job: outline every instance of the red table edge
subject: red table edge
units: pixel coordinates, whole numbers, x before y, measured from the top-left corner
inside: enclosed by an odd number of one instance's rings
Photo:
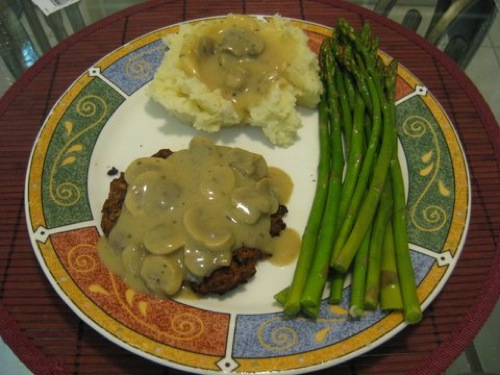
[[[463,320],[455,328],[442,345],[410,372],[412,374],[439,374],[446,370],[451,364],[468,346],[480,330],[493,310],[500,297],[500,233],[497,233],[495,240],[496,246],[496,255],[488,276],[489,283],[482,289]],[[350,10],[367,19],[372,19],[393,29],[401,35],[417,44],[438,60],[447,71],[459,82],[474,104],[478,114],[492,143],[497,163],[500,167],[500,129],[491,110],[485,102],[484,98],[473,83],[458,66],[447,56],[423,38],[396,22],[362,7],[342,1],[334,0],[317,0],[318,2],[325,3]],[[0,117],[20,93],[25,85],[37,76],[37,74],[63,51],[87,36],[121,19],[146,9],[152,8],[170,1],[166,0],[151,0],[130,7],[118,12],[80,30],[54,47],[46,53],[11,86],[0,100]],[[27,367],[38,374],[67,374],[61,362],[56,360],[49,360],[21,331],[18,325],[1,303],[0,306],[0,332],[3,340]]]

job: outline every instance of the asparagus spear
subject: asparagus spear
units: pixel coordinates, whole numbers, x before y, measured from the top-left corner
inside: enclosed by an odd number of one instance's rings
[[[339,99],[341,110],[341,116],[343,132],[345,140],[345,152],[348,156],[351,145],[353,121],[352,117],[352,113],[345,81],[344,77],[348,75],[343,73],[338,69],[336,69],[336,74],[334,75],[335,87],[337,91]]]
[[[396,131],[394,125],[394,120],[391,114],[391,102],[394,102],[393,98],[387,100],[386,93],[380,90],[380,86],[378,85],[379,77],[370,75],[371,79],[369,82],[374,81],[370,85],[374,107],[377,102],[382,105],[382,118],[383,126],[382,139],[373,171],[373,176],[367,193],[363,203],[359,202],[361,207],[356,216],[354,223],[346,241],[342,244],[340,249],[334,249],[332,263],[332,267],[339,272],[346,272],[349,267],[364,236],[374,217],[389,168],[389,164],[391,159],[396,141]],[[392,79],[385,79],[388,91],[393,92],[395,84],[395,70],[389,70],[388,73],[393,75]],[[374,121],[367,158],[372,145],[371,141],[377,138],[376,129],[377,124],[374,122],[378,120],[374,115]],[[371,169],[363,169],[363,165],[359,180],[367,180]]]
[[[396,310],[401,310],[403,306],[398,278],[398,273],[396,264],[394,242],[393,237],[392,220],[390,220],[385,230],[382,251],[382,255],[380,271],[380,308],[385,311]]]
[[[348,75],[345,71],[343,75],[343,77],[346,94],[347,99],[350,107],[352,111],[354,108],[354,103],[355,99],[356,91],[354,84],[353,79],[349,73]]]
[[[410,256],[408,241],[406,213],[406,204],[404,186],[401,167],[399,161],[396,150],[392,156],[390,163],[390,176],[392,185],[394,206],[393,207],[393,235],[399,281],[403,302],[405,320],[410,324],[418,323],[422,318],[422,313],[417,293],[417,289]],[[397,62],[392,60],[388,68],[390,73],[386,77],[387,96],[393,99],[395,90],[395,79],[397,67]],[[394,100],[390,100],[389,115],[393,123],[396,123],[396,109]]]
[[[366,197],[364,204],[362,200],[364,196],[378,147],[382,124],[381,113],[381,102],[380,97],[381,93],[377,90],[374,77],[368,80],[368,86],[370,91],[372,104],[372,127],[368,146],[356,184],[354,192],[340,230],[339,235],[335,243],[331,262],[331,266],[337,271],[344,274],[348,269],[357,249],[363,238],[368,226],[372,219],[378,202],[378,196],[369,195],[370,199],[374,201],[370,207],[366,208]],[[363,210],[363,215],[368,215],[365,221],[358,223],[355,219],[361,217],[360,209]],[[388,159],[385,174],[383,169],[383,165],[378,167],[384,179],[387,173],[388,163]],[[352,230],[355,223],[357,226],[356,238],[353,238]],[[353,71],[358,71],[355,65],[351,63],[350,68]],[[387,139],[388,133],[384,131],[386,143],[392,140]],[[379,175],[374,183],[379,183],[380,177]],[[373,181],[371,190],[375,189]],[[344,249],[350,240],[347,250]],[[376,186],[381,189],[383,185],[383,180],[381,186]]]
[[[353,123],[351,141],[351,146],[349,152],[346,172],[342,187],[340,207],[339,208],[339,219],[337,223],[340,229],[344,222],[357,182],[363,159],[364,118],[365,106],[363,100],[360,95],[356,95],[355,102],[355,107],[353,117]]]
[[[328,269],[328,256],[335,272],[331,286],[331,299],[339,300],[342,294],[343,278],[355,257],[351,303],[351,315],[359,316],[364,308],[361,295],[367,290],[366,282],[359,283],[366,278],[366,271],[363,265],[370,238],[374,242],[372,246],[379,247],[384,243],[383,271],[382,280],[375,271],[369,278],[381,283],[383,298],[394,295],[396,299],[392,305],[398,308],[397,293],[386,268],[396,264],[398,269],[390,275],[398,274],[406,320],[410,323],[418,322],[421,317],[407,241],[404,189],[400,167],[396,152],[397,136],[395,129],[395,110],[394,95],[397,63],[394,59],[387,68],[377,56],[378,40],[372,37],[370,27],[366,24],[358,35],[345,20],[340,20],[335,35],[336,41],[329,38],[322,44],[320,60],[325,91],[319,106],[320,159],[318,165],[318,178],[315,196],[304,234],[300,255],[291,286],[276,295],[276,300],[284,306],[285,314],[296,315],[300,310],[312,317],[317,316]],[[349,158],[345,180],[342,185],[342,204],[338,202],[341,171],[342,149],[339,141],[342,128]],[[382,194],[383,187],[393,187],[394,208],[391,212],[386,193]],[[386,257],[386,246],[389,252],[394,248],[395,259]],[[379,230],[389,219],[392,224],[391,229]],[[373,308],[378,301],[374,298],[369,302]],[[333,249],[328,245],[335,238]],[[350,175],[349,170],[358,172]]]
[[[366,233],[359,250],[356,255],[354,265],[352,277],[349,313],[351,317],[356,318],[361,317],[364,311],[366,286],[367,268],[369,263],[368,258],[372,230],[371,229]]]
[[[290,287],[286,287],[279,292],[274,295],[274,299],[281,305],[284,306],[286,302],[286,300],[290,291]]]
[[[310,269],[303,293],[301,303],[304,308],[308,309],[309,313],[313,313],[317,311],[328,275],[329,269],[329,260],[331,257],[332,246],[336,232],[342,182],[342,174],[344,163],[342,148],[341,119],[338,96],[338,93],[335,86],[334,77],[337,73],[328,39],[322,46],[320,58],[327,74],[323,74],[323,80],[326,91],[326,100],[330,126],[330,157],[331,163],[328,190],[325,211],[320,231],[316,253]],[[310,316],[314,318],[317,316]]]
[[[408,245],[406,214],[406,204],[404,190],[404,185],[399,161],[396,155],[391,159],[390,168],[390,175],[393,187],[394,210],[393,215],[393,230],[397,269],[403,302],[404,314],[405,320],[410,324],[418,323],[422,318],[422,313],[417,294],[416,285]]]
[[[285,314],[292,316],[298,314],[300,310],[302,294],[314,256],[318,239],[318,234],[321,226],[328,190],[328,186],[330,163],[330,150],[328,128],[328,116],[326,98],[323,93],[319,106],[319,125],[320,155],[318,165],[318,172],[315,195],[311,209],[302,238],[301,246],[299,256],[290,288],[284,307]]]
[[[343,289],[345,281],[346,273],[339,273],[335,271],[332,271],[332,275],[330,279],[330,291],[328,303],[334,305],[340,303],[342,299]]]
[[[348,118],[352,118],[352,126],[350,130],[350,138],[346,133],[348,130],[344,123],[344,136],[346,140],[346,147],[348,147],[348,158],[346,172],[344,180],[342,184],[341,196],[337,224],[337,233],[341,230],[351,201],[355,190],[365,151],[365,125],[366,109],[365,102],[360,93],[356,91],[355,87],[351,86],[353,90],[354,98],[354,106],[352,115],[348,115],[344,113],[348,108],[342,107],[343,119]],[[345,273],[334,272],[331,278],[329,304],[337,304],[341,301],[342,297],[345,275]],[[348,72],[342,70],[343,75],[348,76]],[[338,242],[338,237],[333,243]],[[340,68],[337,76],[340,76]],[[338,87],[343,88],[339,83]],[[332,252],[337,251],[333,248]]]
[[[392,213],[392,189],[390,179],[387,177],[384,187],[377,212],[373,223],[371,239],[369,247],[368,264],[368,269],[366,279],[366,291],[364,299],[365,303],[365,308],[373,310],[376,309],[379,303],[380,278],[381,266],[381,255],[384,238],[385,230]]]

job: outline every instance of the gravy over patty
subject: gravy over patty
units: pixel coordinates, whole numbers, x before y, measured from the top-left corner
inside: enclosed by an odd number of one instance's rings
[[[194,137],[188,149],[175,152],[167,158],[147,157],[134,160],[125,171],[124,177],[127,184],[127,190],[119,218],[107,238],[103,237],[99,243],[100,256],[107,267],[125,279],[128,285],[137,290],[149,292],[163,297],[177,294],[184,281],[200,281],[216,270],[230,265],[234,250],[244,246],[258,249],[279,259],[288,259],[279,254],[282,243],[278,246],[270,233],[271,215],[277,211],[281,200],[287,200],[291,190],[291,182],[286,175],[269,169],[263,157],[241,149],[215,145],[206,138]]]

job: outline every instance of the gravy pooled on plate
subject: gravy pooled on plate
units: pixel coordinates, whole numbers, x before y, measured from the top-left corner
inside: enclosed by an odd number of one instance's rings
[[[196,137],[191,141],[188,149],[177,151],[165,159],[152,157],[137,158],[128,166],[124,174],[127,190],[119,218],[107,238],[102,237],[99,243],[99,253],[105,265],[111,270],[125,279],[126,283],[134,289],[152,293],[159,296],[171,296],[178,292],[184,281],[196,281],[208,276],[215,270],[231,263],[233,250],[245,246],[255,248],[272,255],[276,250],[270,232],[270,216],[278,210],[280,193],[275,191],[275,185],[269,174],[267,164],[262,156],[241,149],[215,145],[206,138]],[[288,185],[283,190],[290,190]]]

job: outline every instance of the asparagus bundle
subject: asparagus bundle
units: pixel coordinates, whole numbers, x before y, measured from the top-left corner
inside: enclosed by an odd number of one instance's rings
[[[378,56],[378,39],[372,35],[370,25],[366,22],[358,34],[344,18],[339,20],[333,34],[322,42],[319,58],[324,89],[319,108],[320,157],[318,167],[317,189],[302,241],[300,254],[291,285],[276,295],[276,300],[283,305],[285,315],[294,316],[302,312],[313,318],[317,317],[321,300],[326,284],[330,280],[330,303],[338,303],[341,299],[345,275],[352,270],[350,313],[353,317],[360,317],[365,309],[375,309],[383,297],[383,309],[402,309],[407,323],[417,323],[422,318],[408,247],[405,200],[402,174],[397,155],[397,143],[395,93],[397,61],[393,60],[386,66]]]

